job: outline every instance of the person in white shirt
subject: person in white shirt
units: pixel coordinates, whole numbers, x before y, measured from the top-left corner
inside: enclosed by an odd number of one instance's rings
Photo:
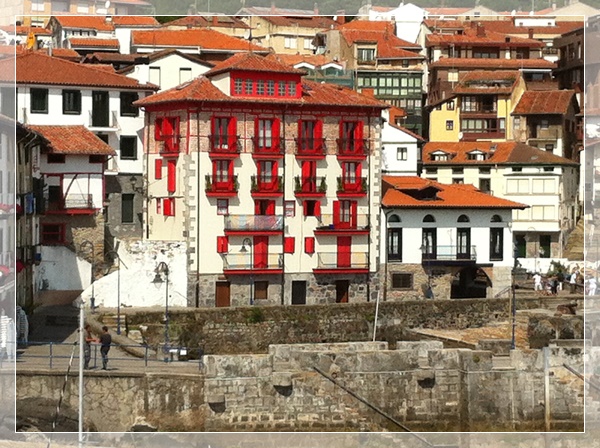
[[[535,291],[542,290],[542,285],[541,281],[542,279],[541,275],[537,272],[536,272],[533,277],[534,283],[534,289]]]
[[[593,276],[591,276],[588,281],[588,294],[589,296],[593,296],[596,295],[596,289],[597,285],[596,278]]]

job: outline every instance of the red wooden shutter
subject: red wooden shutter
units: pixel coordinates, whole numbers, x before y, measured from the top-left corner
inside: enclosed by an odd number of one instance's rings
[[[314,137],[315,139],[319,139],[322,138],[323,132],[323,124],[322,120],[317,120],[315,126]]]
[[[269,236],[254,236],[254,268],[264,269],[268,267],[268,254]]]
[[[237,122],[236,117],[231,117],[228,123],[228,127],[227,131],[228,135],[227,140],[228,138],[228,145],[230,149],[234,146],[237,133]]]
[[[316,217],[320,217],[321,215],[321,203],[320,201],[316,201],[315,203],[314,214]]]
[[[156,201],[156,213],[160,215],[161,213],[162,215],[162,200],[159,198],[157,198]]]
[[[340,223],[340,201],[334,201],[333,204],[333,222],[334,226],[338,226]]]
[[[315,238],[313,237],[305,237],[304,246],[305,244],[305,253],[309,254],[313,254],[315,251]]]
[[[271,215],[275,215],[275,201],[273,200],[269,200],[267,204],[266,213],[266,215],[273,216]]]
[[[158,157],[160,158],[155,159],[155,179],[160,180],[158,179],[162,179],[162,158]]]
[[[357,201],[352,201],[351,204],[351,224],[353,228],[356,228],[357,226]]]
[[[351,267],[351,243],[352,237],[346,236],[340,237],[339,236],[337,240],[337,267]]]
[[[309,161],[303,161],[302,164],[302,180],[305,181],[310,177],[311,177],[311,162]]]
[[[228,251],[228,237],[226,236],[218,236],[217,239],[217,252],[220,253],[227,253]]]
[[[169,193],[174,193],[176,190],[176,159],[168,159],[167,162],[167,188]]]
[[[172,132],[173,137],[172,138],[173,146],[172,144],[173,151],[179,151],[179,138],[180,118],[178,117],[177,116],[174,120]]]
[[[295,251],[295,237],[285,237],[284,240],[284,253],[293,254]]]
[[[261,215],[261,209],[260,204],[261,206],[261,201],[259,200],[255,200],[255,207],[254,214],[257,215]]]
[[[272,136],[273,146],[278,148],[280,149],[283,147],[280,143],[280,130],[281,124],[280,120],[276,118],[276,119],[273,120],[272,125]]]
[[[162,134],[163,118],[156,118],[155,121],[155,140],[157,141],[161,141],[162,139]]]
[[[163,201],[163,206],[164,216],[174,216],[174,204],[172,198],[164,198]]]

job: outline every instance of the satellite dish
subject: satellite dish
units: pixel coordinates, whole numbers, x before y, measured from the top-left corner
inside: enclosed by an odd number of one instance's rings
[[[533,16],[534,15],[534,11],[532,11],[534,10],[530,11],[529,16]]]
[[[243,35],[244,39],[249,40],[251,37],[251,32],[250,30],[246,30]]]
[[[462,131],[458,133],[458,136],[461,141],[462,139],[464,136],[464,135]]]
[[[105,3],[105,7],[108,11],[109,8],[111,3],[110,4],[110,0],[107,0]]]
[[[511,12],[511,16],[514,16],[512,17],[516,16],[516,11],[514,8]]]

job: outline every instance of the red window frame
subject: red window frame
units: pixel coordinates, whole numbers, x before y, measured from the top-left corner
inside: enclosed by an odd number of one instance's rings
[[[66,231],[66,223],[42,223],[40,229],[40,243],[43,245],[61,245],[66,243],[65,237]],[[55,236],[55,238],[47,238],[50,236]],[[50,227],[55,227],[55,229],[50,230]]]
[[[175,193],[176,189],[176,175],[177,171],[176,167],[177,159],[167,159],[167,189],[169,193]]]
[[[164,198],[163,201],[163,212],[164,216],[175,216],[175,198]]]
[[[256,118],[255,123],[255,145],[258,150],[267,151],[275,151],[279,149],[280,125],[280,120],[277,118]],[[268,136],[266,124],[270,122],[270,136]]]
[[[343,200],[338,201],[333,201],[333,222],[335,228],[356,228],[357,224],[357,201]]]
[[[321,147],[321,141],[323,133],[323,122],[320,120],[298,120],[298,127],[299,149],[302,152],[317,152]]]
[[[364,123],[361,121],[351,121],[341,120],[339,129],[340,133],[341,151],[347,153],[360,153],[362,150],[362,146]]]
[[[213,116],[211,119],[212,150],[218,149],[223,150],[233,150],[235,145],[237,126],[237,122],[236,117],[230,116]]]
[[[228,188],[233,185],[233,164],[231,160],[214,160],[212,164],[213,166],[213,184],[214,188]]]
[[[301,162],[301,171],[302,175],[301,180],[301,191],[305,193],[313,193],[317,192],[317,187],[316,174],[317,166],[315,161],[305,161],[307,160]]]
[[[257,175],[258,185],[261,190],[274,190],[277,188],[278,176],[278,162],[275,160],[261,160],[257,162]]]
[[[156,159],[155,160],[155,179],[158,180],[162,179],[162,171],[163,159],[159,157]]]
[[[156,214],[161,215],[162,213],[162,200],[161,198],[157,198],[156,201]]]
[[[228,251],[228,237],[226,236],[217,236],[217,253],[221,254],[222,253],[227,253]]]
[[[255,216],[271,216],[275,215],[275,207],[276,203],[275,200],[263,199],[256,199],[255,202]]]
[[[295,237],[284,237],[284,253],[289,254],[293,254],[295,251]]]
[[[361,176],[362,172],[362,164],[359,162],[342,162],[342,183],[344,191],[360,191],[362,184],[362,180]]]
[[[320,217],[321,215],[321,205],[320,201],[314,200],[307,200],[303,202],[303,215],[306,216],[311,216]],[[307,214],[308,211],[311,206],[309,203],[314,203],[314,207],[313,212],[312,214]]]
[[[304,241],[305,253],[308,254],[314,254],[315,250],[315,238],[313,237],[305,237]]]

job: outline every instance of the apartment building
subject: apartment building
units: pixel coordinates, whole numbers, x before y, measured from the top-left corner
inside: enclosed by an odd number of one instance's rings
[[[254,304],[285,304],[359,302],[371,300],[377,292],[373,277],[377,270],[379,189],[378,185],[381,112],[387,105],[373,98],[339,86],[303,80],[303,72],[281,62],[273,55],[265,57],[252,53],[236,55],[184,86],[157,94],[136,102],[147,113],[146,146],[148,200],[145,212],[146,238],[153,240],[182,241],[187,244],[189,256],[188,278],[190,306],[234,306]]]

